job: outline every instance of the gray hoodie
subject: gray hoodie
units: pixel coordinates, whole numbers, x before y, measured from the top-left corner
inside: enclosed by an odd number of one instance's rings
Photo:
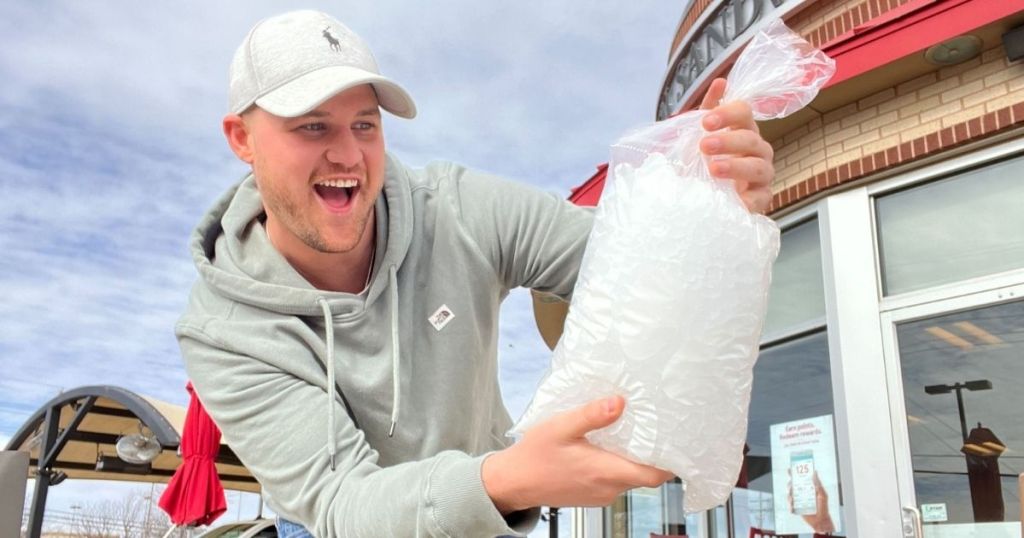
[[[497,378],[498,306],[511,288],[524,286],[569,297],[592,221],[591,213],[553,195],[444,162],[412,171],[389,155],[383,191],[376,204],[377,246],[369,290],[359,295],[318,290],[305,281],[272,246],[264,231],[262,204],[252,176],[228,192],[200,222],[189,245],[200,276],[176,330],[188,373],[205,407],[222,430],[225,440],[260,483],[274,511],[305,526],[318,536],[489,536],[525,533],[536,523],[537,509],[502,517],[485,492],[479,470],[486,454],[509,445],[504,435],[512,423],[502,401]]]

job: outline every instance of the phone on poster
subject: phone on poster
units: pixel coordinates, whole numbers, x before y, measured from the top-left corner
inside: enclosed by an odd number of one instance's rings
[[[792,510],[795,515],[810,515],[816,513],[816,493],[813,478],[815,470],[812,450],[792,452],[790,456],[790,473],[792,484],[792,493],[793,499]]]

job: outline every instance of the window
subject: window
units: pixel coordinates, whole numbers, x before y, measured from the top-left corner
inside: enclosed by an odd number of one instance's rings
[[[683,510],[683,488],[678,478],[658,488],[637,488],[620,495],[612,505],[604,511],[604,537],[609,538],[648,538],[652,535],[689,536],[696,538],[707,535],[705,518],[703,514],[684,515]]]
[[[791,534],[805,529],[809,537],[813,523],[821,531],[830,523],[834,529],[841,529],[841,496],[834,436],[832,386],[826,331],[820,330],[805,336],[764,348],[755,367],[748,428],[747,451],[738,486],[733,495],[733,527],[737,536],[745,536],[753,529]],[[825,425],[815,443],[805,446],[816,447],[813,456],[814,470],[825,491],[831,493],[827,510],[814,506],[804,510],[808,517],[793,515],[801,508],[792,506],[788,497],[794,485],[791,468],[791,455],[802,452],[800,448],[779,442],[781,431],[791,428],[803,434],[803,423]]]
[[[765,328],[765,341],[754,370],[744,465],[731,501],[732,536],[743,536],[760,531],[792,534],[842,530],[840,489],[833,421],[834,410],[825,316],[824,291],[819,226],[816,218],[791,227],[783,232],[779,257],[774,267]],[[794,506],[790,499],[791,491],[808,485],[813,507]],[[794,482],[792,462],[795,455],[808,458],[810,473]],[[815,475],[831,495],[826,504],[819,507],[814,499],[816,491],[813,481]]]
[[[1024,180],[1024,157],[1017,157],[961,172],[950,177],[877,198],[875,204],[878,232],[879,253],[884,294],[891,295],[1024,267]]]
[[[915,492],[924,517],[926,536],[945,536],[952,532],[981,536],[1010,535],[1001,533],[1019,533],[1020,514],[1017,477],[1024,469],[1019,451],[1024,444],[1024,426],[1019,411],[1024,405],[1020,384],[1024,372],[1024,300],[945,314],[897,324],[897,335]]]
[[[780,252],[773,269],[772,281],[764,332],[768,338],[811,323],[823,324],[825,312],[820,239],[817,220],[813,219],[786,230],[782,235]]]

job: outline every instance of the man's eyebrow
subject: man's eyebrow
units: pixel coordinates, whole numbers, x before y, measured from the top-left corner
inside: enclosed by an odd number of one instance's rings
[[[313,110],[292,119],[317,118],[329,117],[331,113],[321,110]],[[371,108],[367,108],[356,113],[356,117],[362,117],[371,116],[378,117],[381,115],[378,107],[373,107]]]
[[[330,115],[328,112],[320,110],[313,110],[301,115],[292,119],[313,118],[319,118],[326,117]]]

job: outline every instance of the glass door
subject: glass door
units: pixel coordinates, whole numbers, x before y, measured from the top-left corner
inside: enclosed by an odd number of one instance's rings
[[[888,378],[890,388],[901,504],[918,508],[924,537],[932,538],[1021,538],[1021,491],[1017,477],[1024,471],[1024,284],[899,309],[882,315]]]

